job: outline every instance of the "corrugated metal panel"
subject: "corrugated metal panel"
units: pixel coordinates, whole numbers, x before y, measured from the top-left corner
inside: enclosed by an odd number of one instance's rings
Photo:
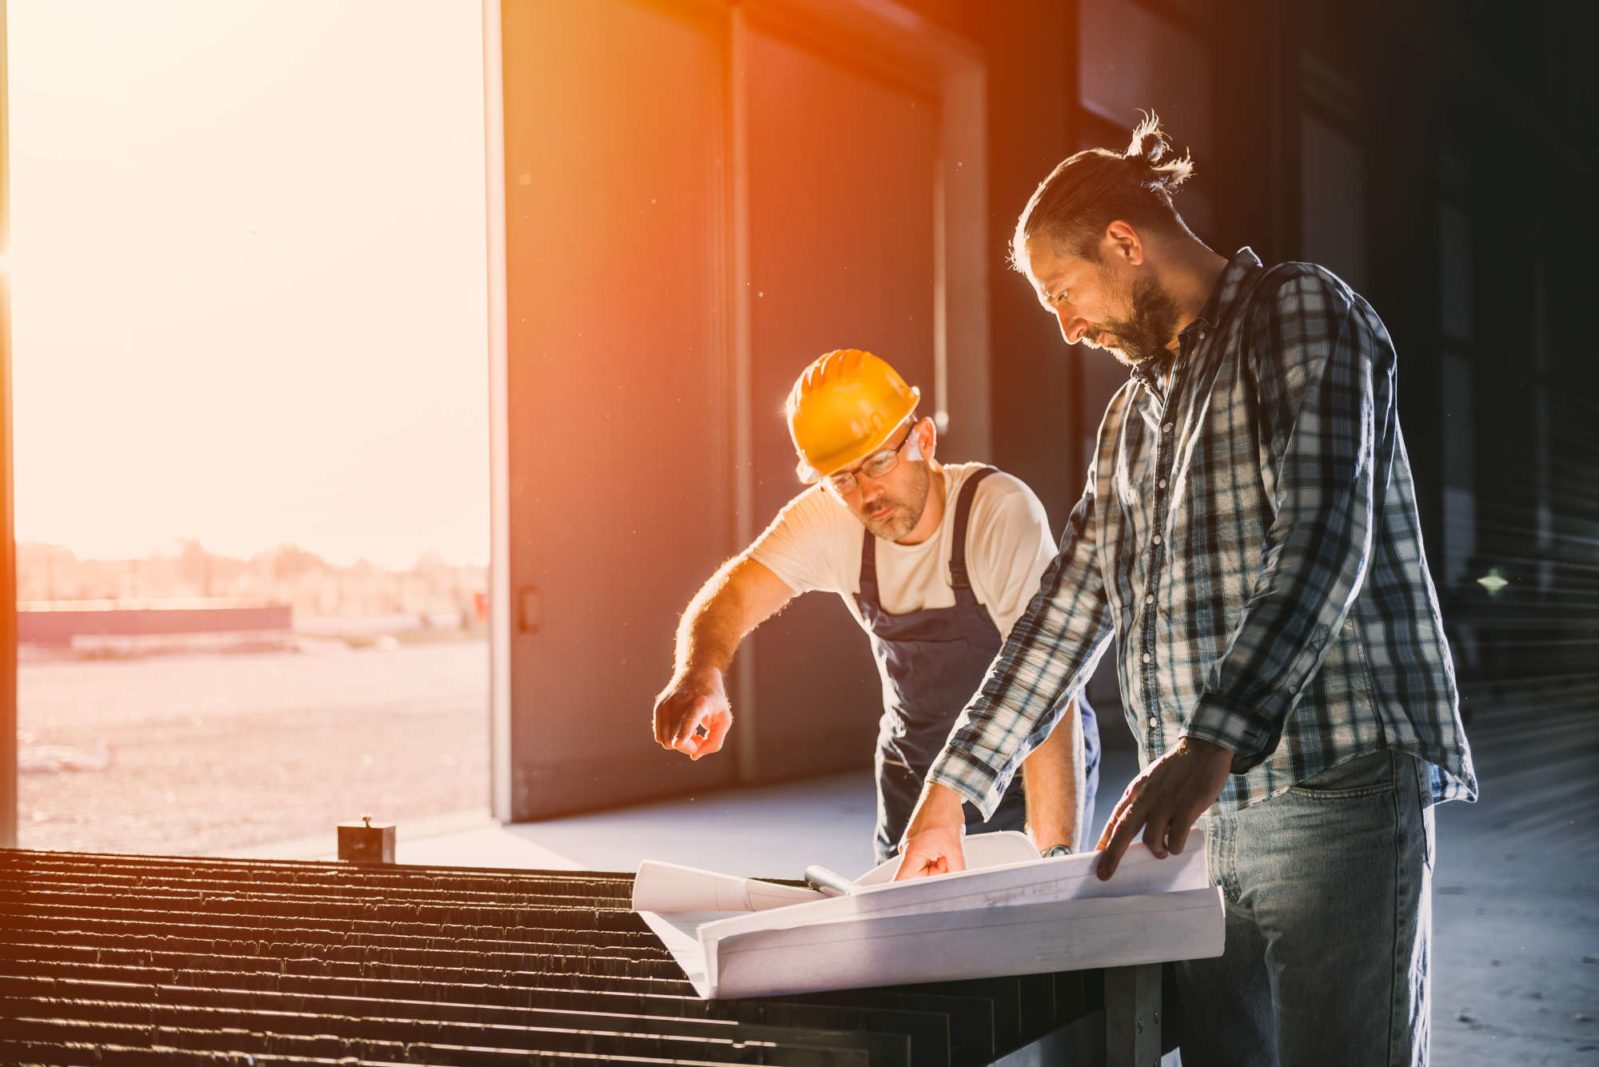
[[[1076,1019],[1097,1030],[1101,1016],[1082,975],[1043,975],[773,999],[709,1002],[698,999],[667,952],[630,909],[629,875],[0,851],[0,1061],[137,1064],[362,1062],[488,1064],[583,1060],[591,1062],[941,1065],[990,1062]]]

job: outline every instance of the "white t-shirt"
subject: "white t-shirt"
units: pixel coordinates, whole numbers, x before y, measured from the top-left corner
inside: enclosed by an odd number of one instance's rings
[[[988,611],[1003,641],[1037,590],[1042,574],[1057,553],[1044,508],[1028,485],[1002,471],[981,481],[974,495],[967,537],[967,568],[975,597]],[[797,593],[819,590],[838,593],[855,619],[864,626],[856,599],[860,586],[863,524],[819,482],[789,501],[750,548],[748,555],[768,568]],[[949,570],[958,493],[968,477],[982,469],[981,463],[945,465],[941,471],[946,487],[945,511],[936,535],[919,544],[906,546],[874,537],[879,591],[883,609],[893,614],[955,605]]]

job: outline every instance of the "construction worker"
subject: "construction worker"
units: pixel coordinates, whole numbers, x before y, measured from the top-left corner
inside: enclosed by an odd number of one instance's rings
[[[837,350],[815,360],[796,381],[785,404],[790,433],[800,458],[799,474],[810,486],[790,501],[752,545],[719,568],[689,603],[677,632],[675,671],[653,708],[656,741],[695,759],[719,751],[733,722],[723,676],[743,637],[801,593],[816,590],[838,593],[872,643],[882,682],[883,702],[875,763],[878,791],[875,845],[879,862],[894,855],[930,764],[943,748],[956,715],[978,689],[990,662],[1032,597],[1055,551],[1043,505],[1020,480],[980,464],[940,465],[935,458],[937,433],[932,419],[916,415],[919,393],[882,359],[861,350]],[[987,821],[973,810],[969,831],[1029,829],[1041,851],[1068,852],[1088,834],[1098,773],[1099,743],[1095,714],[1081,697],[1061,704],[1035,731],[1036,748],[1023,766],[1023,789],[1012,787]]]

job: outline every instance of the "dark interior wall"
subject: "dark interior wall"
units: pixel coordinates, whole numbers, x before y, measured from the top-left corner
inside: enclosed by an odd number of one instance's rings
[[[776,28],[755,25],[744,42],[746,62],[749,285],[758,296],[750,305],[750,418],[753,510],[758,530],[803,488],[795,473],[795,454],[781,408],[796,375],[815,356],[837,347],[857,347],[884,354],[905,377],[924,388],[924,413],[932,409],[935,176],[938,153],[938,100],[791,39]],[[753,671],[754,720],[741,722],[747,776],[764,782],[870,765],[882,693],[869,647],[834,594],[800,597],[746,640],[736,669]]]
[[[1442,538],[1443,437],[1439,356],[1439,263],[1437,217],[1439,155],[1445,146],[1440,127],[1443,105],[1438,56],[1424,47],[1389,50],[1379,59],[1368,96],[1384,110],[1370,124],[1371,165],[1368,171],[1369,232],[1380,239],[1370,243],[1371,282],[1365,295],[1382,317],[1398,351],[1398,391],[1400,416],[1417,488],[1417,498],[1429,560],[1435,575],[1440,574]],[[1394,39],[1416,39],[1402,12],[1389,11],[1379,24]]]
[[[1564,116],[1537,115],[1520,91],[1460,99],[1453,121],[1455,136],[1469,146],[1479,253],[1475,266],[1476,378],[1476,568],[1493,568],[1511,584],[1492,599],[1470,586],[1452,591],[1459,617],[1481,630],[1481,648],[1468,666],[1481,681],[1478,699],[1493,699],[1507,687],[1552,693],[1559,701],[1599,708],[1599,467],[1599,348],[1593,333],[1592,250],[1599,235],[1592,198],[1593,111],[1579,97]]]
[[[1027,281],[1004,265],[1017,214],[1040,180],[1074,148],[1077,37],[1075,4],[1004,4],[971,6],[970,31],[987,56],[989,164],[988,252],[994,259],[990,299],[993,451],[996,464],[1029,484],[1037,492],[1058,532],[1080,494],[1087,461],[1080,444],[1081,429],[1072,400],[1082,388],[1081,355],[1063,347],[1055,321],[1041,309]]]
[[[1591,203],[1572,203],[1568,192],[1566,210],[1543,225],[1550,316],[1548,385],[1545,404],[1533,413],[1547,424],[1533,429],[1550,447],[1547,465],[1549,514],[1543,523],[1534,516],[1533,536],[1545,542],[1540,557],[1546,571],[1545,582],[1529,611],[1533,618],[1521,642],[1539,642],[1545,654],[1522,668],[1523,676],[1558,678],[1563,696],[1588,709],[1599,708],[1599,533],[1599,345],[1595,341],[1592,249],[1599,245],[1599,220]],[[1500,483],[1515,479],[1515,470],[1498,471]],[[1590,183],[1585,180],[1575,187],[1586,190]]]
[[[1299,7],[1266,0],[1241,0],[1228,6],[1211,25],[1208,40],[1213,53],[1222,57],[1253,56],[1254,62],[1223,61],[1216,64],[1213,97],[1218,120],[1213,157],[1203,162],[1212,175],[1216,201],[1212,244],[1224,253],[1248,245],[1268,264],[1298,255],[1300,236],[1298,209],[1301,200],[1297,94],[1291,90],[1301,76],[1298,49],[1303,30]]]
[[[1301,257],[1327,263],[1348,277],[1384,318],[1400,354],[1400,408],[1417,484],[1429,560],[1465,671],[1571,681],[1576,698],[1599,704],[1599,678],[1588,684],[1599,647],[1599,556],[1591,547],[1599,530],[1599,395],[1592,327],[1596,90],[1587,51],[1598,16],[1591,5],[1259,0],[1130,0],[1127,38],[1097,38],[1095,67],[1122,65],[1134,85],[1121,90],[1161,112],[1181,141],[1157,68],[1139,64],[1138,23],[1176,27],[1205,50],[1213,121],[1190,193],[1204,198],[1208,219],[1200,234],[1223,254],[1249,244],[1268,262]],[[1122,116],[1120,129],[1084,99],[1083,3],[964,2],[913,5],[980,46],[987,61],[994,459],[1034,485],[1058,527],[1077,497],[1107,378],[1090,352],[1070,352],[1023,282],[1001,265],[1013,221],[1035,184],[1065,155],[1092,142],[1116,147],[1134,116]],[[1490,599],[1477,581],[1494,569],[1513,587]]]
[[[1077,117],[1078,6],[1073,2],[1032,2],[1028,0],[905,0],[902,5],[979,48],[985,63],[988,199],[984,253],[990,258],[990,367],[992,422],[991,461],[1030,484],[1043,502],[1057,531],[1080,495],[1087,458],[1081,446],[1082,420],[1074,402],[1084,386],[1080,355],[1064,348],[1053,320],[1041,310],[1026,280],[1008,268],[1006,258],[1016,216],[1037,184],[1055,164],[1076,149],[1081,130]]]

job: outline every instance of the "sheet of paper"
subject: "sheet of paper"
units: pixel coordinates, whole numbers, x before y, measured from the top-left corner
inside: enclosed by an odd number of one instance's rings
[[[1159,860],[1139,842],[1128,850],[1114,880],[1101,883],[1093,873],[1096,855],[1024,860],[899,883],[877,881],[848,896],[822,897],[759,911],[742,907],[674,914],[639,908],[642,917],[670,949],[702,997],[735,997],[1120,965],[1219,955],[1225,917],[1219,890],[1207,886],[1204,850]],[[656,885],[635,890],[636,899],[669,900]],[[979,845],[974,854],[1004,860],[1017,853]],[[737,904],[739,892],[718,882],[726,890],[715,902]],[[703,889],[674,899],[704,903]],[[747,899],[749,880],[713,875],[739,884]],[[881,867],[859,880],[880,876]]]
[[[1083,899],[1169,893],[1208,886],[1204,850],[1158,860],[1142,842],[1135,842],[1125,854],[1114,878],[1102,883],[1094,872],[1097,854],[1084,854],[969,869],[958,873],[864,887],[851,896],[825,897],[803,906],[760,913],[719,917],[705,934],[719,938],[752,931],[861,918],[997,908]]]
[[[967,837],[963,843],[964,859],[968,870],[979,869],[1041,859],[1041,855],[1026,833],[1011,831],[997,831]],[[855,881],[862,887],[891,882],[898,870],[900,859],[895,857],[875,867]]]
[[[649,911],[639,913],[683,969],[686,976],[703,998],[711,996],[705,965],[706,953],[698,935],[698,928],[718,915],[691,912],[666,915]]]
[[[633,910],[665,913],[759,911],[825,899],[826,895],[807,887],[797,887],[703,870],[655,860],[643,860],[635,878],[632,902]],[[1038,851],[1024,832],[997,832],[974,836],[967,841],[968,870],[1040,859]],[[899,864],[897,857],[875,867],[855,881],[859,887],[891,883]]]
[[[699,957],[705,964],[705,977],[695,987],[702,997],[731,998],[1109,967],[1221,955],[1226,914],[1218,887],[1181,892],[1120,898],[1092,898],[972,911],[913,914],[751,932],[733,937],[704,939]]]
[[[825,899],[824,894],[812,889],[792,886],[701,870],[654,860],[644,860],[635,878],[632,902],[633,910],[664,913],[703,912],[739,912],[758,911]]]

